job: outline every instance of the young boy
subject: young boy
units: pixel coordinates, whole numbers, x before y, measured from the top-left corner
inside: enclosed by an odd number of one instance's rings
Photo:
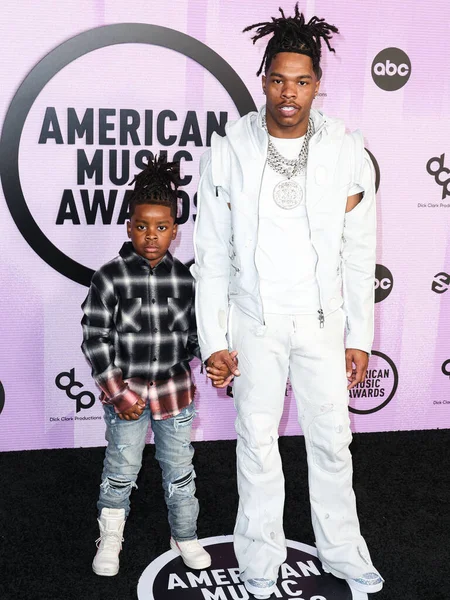
[[[179,183],[179,164],[155,158],[135,179],[135,186],[130,202],[130,220],[127,224],[127,232],[131,242],[124,243],[117,257],[102,267],[94,274],[88,295],[83,305],[83,351],[92,367],[92,374],[102,393],[100,398],[104,406],[107,444],[98,504],[100,536],[97,542],[98,550],[93,562],[93,570],[97,575],[112,576],[117,574],[125,521],[130,509],[129,497],[140,470],[146,434],[150,421],[154,435],[156,456],[161,468],[171,534],[170,547],[180,553],[187,567],[203,570],[211,565],[211,558],[196,539],[196,524],[199,510],[195,492],[195,474],[192,463],[194,451],[190,442],[191,426],[195,414],[193,402],[194,392],[189,363],[193,356],[199,356],[194,309],[194,283],[188,269],[170,254],[168,248],[177,235],[177,187]]]

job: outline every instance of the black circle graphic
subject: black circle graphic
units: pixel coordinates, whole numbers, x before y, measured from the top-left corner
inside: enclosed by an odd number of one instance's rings
[[[0,414],[2,413],[5,403],[5,391],[2,383],[0,380]]]
[[[370,414],[382,410],[393,398],[397,390],[399,377],[398,376],[398,371],[394,362],[386,355],[378,351],[373,350],[371,354],[384,359],[388,363],[392,370],[394,378],[394,383],[391,392],[387,398],[379,406],[369,409],[358,409],[354,408],[349,405],[349,411],[355,414]]]
[[[114,45],[130,43],[139,43],[160,46],[176,51],[195,61],[211,73],[227,91],[241,116],[256,109],[255,103],[242,80],[227,62],[219,55],[207,46],[193,37],[172,29],[160,26],[137,23],[122,23],[95,28],[77,35],[64,42],[49,53],[29,72],[17,91],[9,107],[5,118],[0,145],[0,173],[7,205],[17,227],[29,245],[44,261],[61,274],[82,285],[89,286],[93,270],[75,261],[58,249],[43,233],[34,219],[27,205],[20,182],[18,159],[21,135],[29,112],[34,102],[44,87],[61,69],[82,56],[98,49]]]
[[[448,360],[446,360],[442,365],[441,369],[443,374],[450,377],[450,359]]]
[[[409,80],[411,73],[411,62],[408,56],[402,49],[391,47],[383,50],[377,54],[373,61],[371,71],[373,79],[377,86],[386,91],[396,91],[405,85]]]
[[[394,283],[393,275],[389,269],[382,265],[378,264],[377,263],[375,273],[375,303],[381,302],[387,298],[390,294],[392,290]]]
[[[381,174],[380,176],[380,168],[378,163],[375,157],[372,152],[371,152],[366,148],[365,148],[371,159],[374,167],[375,173],[375,190],[377,193],[380,185]]]
[[[156,559],[151,586],[150,577],[143,586],[143,576],[139,582],[138,597],[150,600],[202,600],[206,598],[244,598],[248,597],[238,576],[237,560],[234,553],[232,540],[220,542],[220,538],[214,543],[205,546],[212,559],[212,568],[200,571],[193,571],[186,567],[179,556],[155,565],[164,555]],[[282,599],[300,597],[306,600],[332,598],[336,600],[352,600],[352,593],[347,583],[324,572],[320,560],[315,556],[304,550],[288,546],[286,563],[281,568],[278,580],[276,597]]]

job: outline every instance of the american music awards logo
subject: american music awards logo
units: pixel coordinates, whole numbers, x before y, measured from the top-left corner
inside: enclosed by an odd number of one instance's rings
[[[373,350],[370,359],[365,381],[357,385],[349,391],[350,403],[349,409],[351,413],[362,414],[369,414],[380,411],[388,405],[392,400],[396,393],[399,381],[398,369],[392,359],[385,354],[381,352]]]
[[[212,558],[212,567],[201,571],[192,571],[183,564],[182,559],[171,550],[154,560],[144,571],[138,583],[138,600],[252,600],[239,577],[239,570],[233,549],[232,535],[207,538],[199,541],[206,547]],[[287,561],[281,566],[276,589],[271,598],[286,600],[294,597],[303,600],[367,600],[367,595],[352,591],[346,582],[324,572],[315,548],[301,543],[287,540]]]
[[[123,23],[91,29],[69,39],[54,49],[31,70],[17,91],[9,107],[4,123],[0,148],[0,168],[5,197],[13,219],[26,241],[41,258],[61,274],[83,285],[89,285],[94,270],[117,253],[124,239],[130,181],[153,153],[166,154],[169,160],[180,160],[183,179],[180,195],[179,224],[187,223],[176,243],[183,255],[183,243],[189,250],[183,261],[192,257],[191,242],[196,200],[196,179],[200,156],[209,145],[213,132],[223,134],[226,123],[256,108],[250,93],[238,75],[222,57],[196,39],[178,31],[154,25],[135,23]],[[168,77],[168,73],[176,73],[177,77]]]

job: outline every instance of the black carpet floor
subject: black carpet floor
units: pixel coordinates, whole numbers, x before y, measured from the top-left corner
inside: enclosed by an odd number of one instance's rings
[[[145,567],[156,557],[168,549],[169,533],[158,465],[154,459],[153,446],[146,447],[138,490],[132,493],[132,511],[127,524],[119,574],[113,578],[95,576],[90,569],[98,533],[95,507],[103,457],[103,448],[0,453],[1,484],[0,499],[0,600],[137,600],[137,582]],[[354,461],[354,482],[362,531],[368,543],[374,562],[386,579],[385,589],[371,598],[378,600],[450,600],[450,430],[439,431],[356,434],[352,446]],[[197,491],[201,506],[198,535],[202,537],[232,533],[237,504],[235,472],[235,442],[196,442]],[[286,481],[285,531],[287,538],[313,545],[314,541],[310,522],[305,452],[303,437],[280,438]]]

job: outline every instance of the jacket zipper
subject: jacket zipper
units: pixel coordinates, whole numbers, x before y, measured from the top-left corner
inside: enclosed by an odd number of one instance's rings
[[[318,317],[319,323],[319,328],[324,328],[325,323],[325,319],[323,309],[321,295],[321,291],[319,279],[317,275],[317,269],[319,258],[318,253],[314,245],[312,240],[311,229],[307,199],[307,195],[306,193],[305,205],[309,231],[310,241],[312,247],[316,255],[315,273],[315,277],[318,289],[319,301]],[[307,166],[306,175],[305,188],[307,191],[308,173],[308,164]],[[311,138],[310,143],[318,133],[316,132]]]
[[[260,210],[260,197],[263,183],[263,179],[264,175],[267,165],[268,141],[268,134],[267,137],[267,144],[265,149],[264,158],[264,164],[260,180],[260,185],[258,193],[257,214],[256,245],[254,255],[254,259],[255,269],[258,276],[258,291],[259,297],[261,304],[261,317],[260,322],[265,325],[263,304],[260,289],[260,278],[256,262],[256,253],[258,245],[259,239]]]
[[[323,310],[321,309],[318,310],[319,316],[320,329],[324,327],[325,318],[324,317]]]

